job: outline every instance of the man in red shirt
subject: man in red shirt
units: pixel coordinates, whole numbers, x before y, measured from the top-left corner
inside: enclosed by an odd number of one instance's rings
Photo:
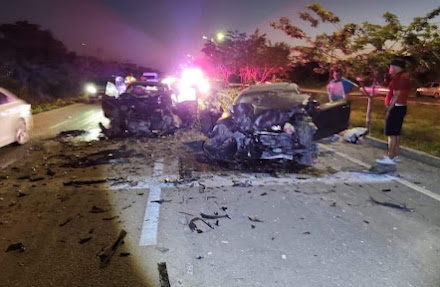
[[[405,61],[395,59],[391,64],[389,69],[389,73],[392,77],[391,83],[389,85],[389,91],[385,99],[386,112],[385,113],[385,133],[388,137],[388,155],[382,159],[377,160],[377,163],[393,165],[397,162],[400,162],[399,152],[400,138],[403,121],[407,111],[407,103],[410,87],[410,80],[409,73],[405,71]]]

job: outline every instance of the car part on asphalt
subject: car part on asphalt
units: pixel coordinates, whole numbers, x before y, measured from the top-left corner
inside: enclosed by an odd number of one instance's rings
[[[126,237],[127,233],[125,230],[121,230],[121,231],[118,237],[114,243],[110,246],[106,248],[103,252],[98,255],[100,259],[100,268],[104,268],[108,266],[112,257],[115,253],[118,247],[122,244],[123,244],[123,239]]]
[[[413,210],[405,206],[407,205],[401,205],[393,203],[385,202],[381,202],[376,200],[370,196],[370,200],[372,203],[388,207],[398,209],[405,212],[413,212]]]
[[[195,217],[190,221],[188,225],[192,232],[197,231],[197,233],[203,233],[203,231],[196,226],[195,221],[201,221],[211,228],[212,229],[214,229],[211,224],[207,222],[203,219],[198,217]]]
[[[21,253],[25,251],[25,247],[23,243],[19,242],[20,243],[11,244],[6,248],[5,252],[8,253],[6,252],[17,251],[19,253]]]
[[[231,219],[231,218],[228,214],[222,215],[209,215],[202,213],[200,213],[200,216],[205,219],[214,219],[227,218]]]

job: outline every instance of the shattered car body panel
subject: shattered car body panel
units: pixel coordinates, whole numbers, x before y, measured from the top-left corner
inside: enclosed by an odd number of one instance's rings
[[[109,129],[105,128],[100,125],[105,135],[110,137],[128,135],[146,136],[155,135],[161,135],[173,133],[180,126],[180,119],[174,114],[171,96],[171,92],[166,85],[160,83],[139,81],[133,83],[128,86],[125,92],[116,97],[107,95],[103,96],[102,106],[105,116],[110,119],[111,125]]]
[[[209,138],[204,145],[205,154],[211,159],[223,161],[232,160],[236,158],[265,159],[280,159],[294,161],[304,165],[311,165],[316,154],[316,145],[315,140],[340,132],[348,127],[350,104],[345,100],[320,106],[317,102],[310,101],[309,95],[301,94],[296,84],[281,83],[252,86],[241,93],[231,107],[229,116],[217,121],[211,129],[206,126],[210,124],[208,116],[206,122],[202,121],[202,129]]]

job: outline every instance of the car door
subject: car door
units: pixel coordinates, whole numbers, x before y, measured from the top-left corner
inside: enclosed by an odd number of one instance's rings
[[[430,83],[426,84],[422,87],[420,89],[420,95],[424,96],[429,95],[429,91],[432,84],[433,83]]]
[[[312,122],[316,125],[318,129],[314,135],[314,139],[316,140],[330,136],[338,133],[348,128],[349,124],[350,112],[350,103],[346,100],[341,100],[339,101],[331,102],[322,105],[319,110],[311,111]]]
[[[15,141],[15,119],[16,115],[14,114],[16,102],[13,98],[9,97],[5,94],[0,91],[0,147],[7,145]]]
[[[432,82],[432,86],[431,86],[429,95],[432,96],[436,96],[436,93],[438,93],[439,83],[434,82],[433,84]]]

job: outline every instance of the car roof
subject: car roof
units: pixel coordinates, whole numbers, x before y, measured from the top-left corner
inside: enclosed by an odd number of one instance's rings
[[[147,81],[136,81],[131,83],[127,86],[130,87],[132,85],[144,85],[155,86],[168,88],[169,87],[165,84],[159,82]]]

